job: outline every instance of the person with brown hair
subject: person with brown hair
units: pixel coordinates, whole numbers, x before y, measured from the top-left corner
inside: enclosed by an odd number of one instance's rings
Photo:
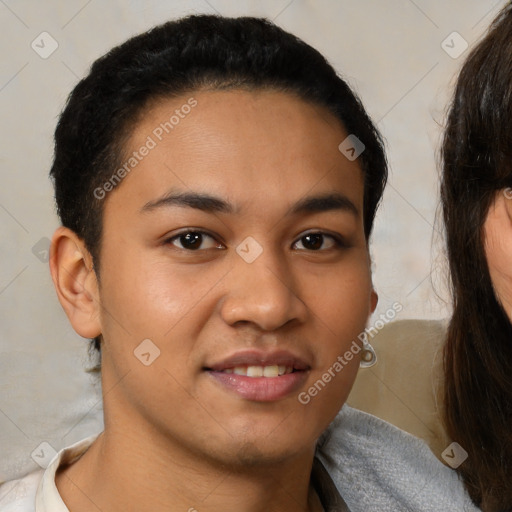
[[[494,21],[487,34],[468,56],[459,75],[448,117],[442,148],[442,177],[441,194],[452,288],[453,314],[449,325],[444,354],[444,416],[447,433],[468,452],[468,458],[458,469],[473,500],[486,512],[511,511],[512,506],[512,196],[510,188],[512,184],[512,4],[508,3]]]

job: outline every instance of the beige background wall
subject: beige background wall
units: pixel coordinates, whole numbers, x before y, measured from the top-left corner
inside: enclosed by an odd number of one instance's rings
[[[272,1],[196,0],[192,1],[92,0],[1,0],[0,5],[0,108],[1,112],[0,161],[0,377],[0,435],[6,447],[0,459],[9,459],[11,446],[20,441],[29,449],[43,439],[52,439],[56,446],[80,438],[92,416],[84,416],[69,438],[55,432],[57,422],[68,410],[59,408],[60,397],[73,398],[73,388],[90,385],[80,377],[85,358],[84,343],[71,331],[54,295],[45,258],[47,243],[58,222],[53,210],[51,186],[47,176],[51,161],[53,129],[67,95],[95,58],[128,37],[165,20],[194,12],[265,15],[319,49],[356,89],[387,140],[391,177],[373,237],[374,279],[380,298],[377,317],[398,302],[404,306],[396,318],[443,318],[449,314],[446,303],[439,299],[431,281],[440,283],[437,292],[444,296],[438,255],[442,243],[434,228],[438,200],[435,155],[450,84],[464,56],[464,41],[471,45],[479,38],[503,2],[492,0],[276,0]],[[81,404],[86,412],[95,404]],[[47,57],[53,43],[59,47]]]

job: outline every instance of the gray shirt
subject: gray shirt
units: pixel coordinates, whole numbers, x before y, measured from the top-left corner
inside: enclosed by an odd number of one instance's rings
[[[319,441],[317,447],[317,456],[325,467],[351,512],[475,512],[481,510],[473,504],[456,472],[439,461],[423,441],[374,416],[351,408],[345,405]]]

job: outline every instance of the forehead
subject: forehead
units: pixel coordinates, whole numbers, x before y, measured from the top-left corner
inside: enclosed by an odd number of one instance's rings
[[[267,90],[230,90],[226,91],[196,91],[178,98],[162,99],[152,104],[138,121],[125,147],[124,163],[131,159],[134,166],[116,189],[109,201],[131,200],[141,205],[172,188],[212,193],[231,199],[237,204],[260,202],[262,207],[276,201],[298,200],[310,191],[341,189],[357,207],[362,209],[363,193],[363,176],[358,162],[348,160],[337,148],[348,135],[340,121],[325,108],[305,101],[289,93]]]

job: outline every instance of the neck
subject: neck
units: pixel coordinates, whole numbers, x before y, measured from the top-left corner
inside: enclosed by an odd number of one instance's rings
[[[129,510],[151,510],[155,512],[209,512],[221,510],[236,510],[240,512],[272,511],[277,512],[293,510],[306,512],[322,510],[318,497],[310,485],[310,476],[314,453],[314,447],[303,453],[279,462],[250,464],[220,464],[188,452],[172,439],[164,438],[153,432],[143,431],[140,427],[127,429],[121,422],[106,422],[105,431],[79,460],[59,473],[56,480],[58,488],[64,501],[72,511],[90,510],[92,501],[99,509],[113,512]]]

